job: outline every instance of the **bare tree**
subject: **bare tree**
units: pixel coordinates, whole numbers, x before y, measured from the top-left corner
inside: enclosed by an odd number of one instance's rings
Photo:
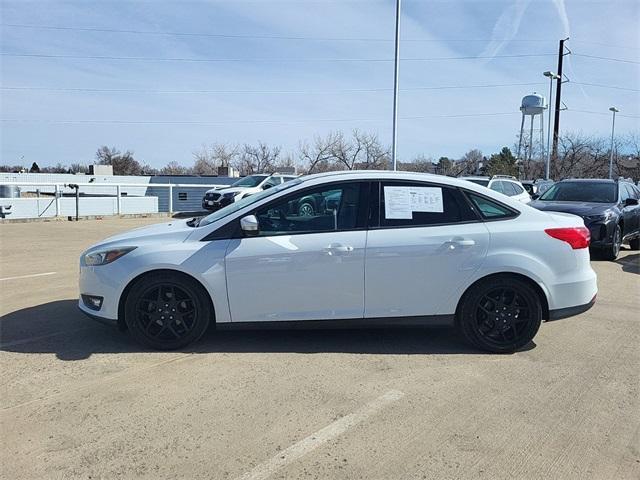
[[[300,146],[299,158],[307,173],[316,173],[333,170],[332,166],[335,160],[332,152],[338,139],[338,134],[331,132],[325,137],[316,136],[312,145],[303,142]]]
[[[425,173],[435,173],[435,165],[432,158],[427,158],[424,154],[420,154],[408,162],[398,162],[398,170],[405,171],[409,171]]]
[[[171,161],[164,167],[160,170],[160,174],[167,175],[185,175],[191,173],[189,168],[181,165],[175,161]]]
[[[122,153],[114,147],[101,146],[96,153],[96,159],[100,165],[109,165],[113,166],[113,173],[116,175],[141,175],[143,172],[143,167],[133,156],[133,152],[129,151]]]
[[[338,166],[348,170],[359,169],[372,169],[385,168],[388,164],[390,155],[389,150],[381,145],[376,135],[361,132],[355,128],[352,133],[351,139],[347,139],[340,131],[336,135],[336,140],[333,145],[331,152]]]
[[[242,148],[241,153],[236,163],[236,167],[239,171],[241,175],[249,175],[258,173],[273,172],[278,162],[281,150],[280,146],[271,146],[261,141],[255,146],[246,143]]]
[[[453,176],[470,175],[476,174],[479,169],[481,164],[484,160],[482,152],[477,149],[472,149],[463,155],[461,159],[454,162],[454,164],[451,168],[451,173]]]

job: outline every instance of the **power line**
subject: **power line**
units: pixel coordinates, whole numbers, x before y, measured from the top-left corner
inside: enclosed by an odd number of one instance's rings
[[[368,42],[394,42],[394,38],[364,37],[332,37],[310,36],[278,35],[254,34],[230,34],[195,32],[163,31],[140,30],[134,29],[119,29],[96,27],[57,26],[49,25],[15,24],[1,24],[0,27],[14,28],[48,30],[67,31],[75,31],[105,33],[137,34],[142,35],[171,36],[202,37],[240,39],[251,39],[298,40],[321,41],[345,41]],[[491,41],[491,38],[460,39],[437,39],[403,38],[401,42],[476,42]],[[528,43],[548,43],[554,40],[546,39],[515,39],[511,42]]]
[[[8,118],[6,119],[0,119],[0,122],[7,123],[34,123],[57,124],[111,124],[134,125],[169,125],[173,124],[184,125],[216,125],[239,124],[279,124],[302,123],[331,122],[386,122],[385,119],[362,118],[336,119],[307,119],[285,120],[236,120],[214,121],[192,121],[170,120],[107,120],[89,119],[67,120],[45,119],[22,119]],[[480,113],[458,114],[432,115],[398,117],[402,120],[413,120],[437,118],[441,119],[450,118],[464,118],[493,116],[516,115],[520,112],[496,112]]]
[[[640,89],[629,88],[603,84],[580,82],[571,81],[570,83],[573,84],[585,86],[590,86],[604,88],[634,92],[640,92]]]
[[[92,88],[76,87],[48,87],[26,86],[1,86],[0,90],[11,91],[40,91],[63,92],[98,93],[138,93],[161,94],[325,94],[371,92],[387,92],[392,90],[392,88],[362,88],[346,89],[324,90],[239,90],[235,89],[229,90],[212,90],[208,89],[200,90],[125,89]],[[527,83],[485,84],[469,85],[455,85],[412,87],[401,89],[401,91],[415,91],[461,89],[488,88],[514,87],[517,86],[538,86],[544,84],[541,82],[529,82]]]
[[[628,45],[617,45],[605,43],[589,41],[577,40],[572,38],[572,43],[579,43],[583,44],[599,46],[611,48],[626,49],[636,50],[640,50],[640,47],[636,47]]]
[[[587,110],[573,109],[567,109],[566,112],[574,112],[590,114],[596,115],[607,116],[611,116],[611,114],[606,112],[594,111]],[[640,118],[640,115],[636,115],[622,114],[618,113],[617,116],[631,118]]]
[[[268,58],[263,57],[255,58],[203,58],[163,57],[133,57],[115,56],[71,55],[47,54],[29,54],[0,52],[0,56],[11,57],[36,58],[68,59],[77,60],[114,60],[137,61],[182,62],[195,62],[199,63],[214,62],[218,63],[225,62],[393,62],[395,59],[377,58]],[[404,62],[409,61],[436,61],[459,60],[491,59],[502,58],[517,58],[553,56],[556,54],[515,54],[511,55],[477,56],[438,57],[406,58],[400,59]]]
[[[608,57],[585,54],[577,53],[571,53],[575,56],[594,59],[604,60],[617,62],[624,63],[636,64],[640,64],[640,61],[638,61],[623,59]]]

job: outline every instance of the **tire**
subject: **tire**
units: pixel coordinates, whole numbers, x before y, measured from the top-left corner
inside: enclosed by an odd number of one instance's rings
[[[637,237],[629,241],[629,245],[631,250],[640,250],[640,237]]]
[[[124,305],[125,322],[131,334],[137,342],[154,349],[163,350],[172,350],[182,348],[200,339],[209,326],[213,315],[211,304],[207,292],[196,280],[182,273],[165,271],[150,273],[137,280],[130,290]]]
[[[298,208],[298,215],[301,216],[311,216],[315,215],[315,209],[312,203],[308,202],[303,202]]]
[[[530,343],[537,333],[542,321],[543,309],[541,300],[537,291],[526,282],[514,276],[505,275],[482,280],[473,285],[463,296],[459,305],[456,318],[456,325],[459,331],[470,344],[482,350],[494,353],[512,353]]]
[[[606,260],[613,261],[617,258],[620,251],[621,246],[622,242],[622,230],[619,224],[615,228],[612,239],[612,244],[602,250],[602,257]]]

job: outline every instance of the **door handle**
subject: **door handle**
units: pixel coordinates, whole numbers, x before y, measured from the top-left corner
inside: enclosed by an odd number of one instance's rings
[[[460,239],[458,240],[451,240],[444,243],[444,245],[449,248],[447,249],[454,250],[457,248],[466,248],[470,247],[475,246],[475,241],[472,239]]]
[[[353,246],[348,245],[336,244],[330,244],[330,245],[324,248],[323,250],[326,254],[331,256],[335,253],[348,253],[353,251],[354,250]]]

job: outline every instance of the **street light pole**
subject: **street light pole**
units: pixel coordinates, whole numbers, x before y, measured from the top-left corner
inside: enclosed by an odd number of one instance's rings
[[[613,106],[608,109],[613,113],[612,118],[612,123],[611,144],[610,149],[609,172],[609,179],[612,179],[613,173],[613,168],[614,146],[614,142],[615,120],[615,114],[620,111],[615,107]]]
[[[394,81],[393,113],[392,149],[392,154],[393,170],[397,171],[397,131],[398,109],[398,96],[399,88],[398,84],[399,76],[399,71],[400,35],[400,24],[401,0],[396,0],[396,4],[395,47]]]
[[[553,84],[553,80],[556,80],[560,78],[558,75],[551,71],[547,71],[542,74],[550,79],[550,85],[548,107],[548,115],[547,138],[547,146],[545,166],[545,179],[549,181],[550,173],[550,167],[551,147],[550,143],[551,123],[551,107]]]

